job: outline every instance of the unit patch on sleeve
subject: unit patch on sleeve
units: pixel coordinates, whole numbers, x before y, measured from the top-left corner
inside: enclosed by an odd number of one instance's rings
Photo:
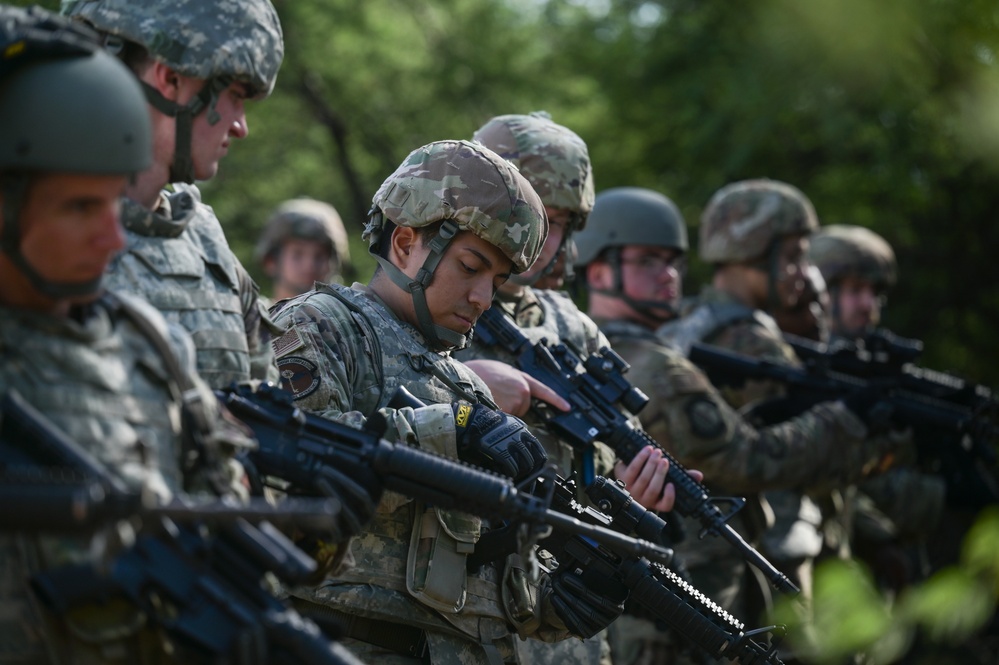
[[[685,408],[691,430],[696,436],[705,439],[712,439],[721,435],[725,430],[725,424],[717,404],[706,397],[699,396],[690,400]]]
[[[320,384],[320,377],[317,365],[312,361],[306,358],[297,356],[287,356],[276,360],[280,375],[281,387],[293,394],[296,400],[304,398],[317,390]]]

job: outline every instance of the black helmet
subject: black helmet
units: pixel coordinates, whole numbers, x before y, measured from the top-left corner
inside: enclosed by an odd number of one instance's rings
[[[111,175],[126,175],[144,170],[151,163],[152,141],[148,109],[140,87],[127,67],[98,47],[94,33],[59,16],[40,9],[0,8],[0,146],[0,171],[3,175],[3,250],[40,291],[56,298],[94,292],[99,284],[55,284],[45,281],[27,264],[20,252],[20,228],[18,217],[30,175],[41,172]]]

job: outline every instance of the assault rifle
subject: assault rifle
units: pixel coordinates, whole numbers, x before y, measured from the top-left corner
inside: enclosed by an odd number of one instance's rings
[[[560,565],[582,572],[583,578],[588,570],[618,580],[629,589],[628,606],[631,613],[656,620],[672,629],[690,644],[714,659],[738,660],[741,665],[783,665],[776,651],[786,631],[785,626],[773,626],[747,631],[742,624],[668,567],[639,557],[620,556],[586,539],[556,529],[538,545],[551,552]],[[553,505],[566,513],[578,515],[581,520],[628,532],[634,528],[650,535],[667,528],[661,518],[637,504],[621,485],[599,476],[584,490],[599,510],[582,506],[575,501],[575,493],[570,483],[555,487]]]
[[[951,375],[924,369],[868,351],[863,345],[821,345],[807,340],[793,339],[792,343],[805,365],[799,368],[757,359],[705,344],[693,344],[689,354],[690,360],[701,367],[716,386],[740,386],[747,380],[770,380],[786,384],[788,396],[764,402],[750,412],[749,416],[764,424],[780,422],[801,413],[819,402],[838,399],[861,390],[877,396],[881,404],[872,413],[881,413],[880,427],[895,424],[911,427],[921,463],[929,471],[944,476],[951,498],[969,506],[978,507],[999,502],[999,485],[995,475],[998,429],[995,423],[998,402],[988,389],[968,383]]]
[[[743,625],[687,582],[665,562],[650,562],[644,557],[621,553],[587,537],[562,528],[556,524],[538,546],[554,554],[559,566],[565,566],[580,574],[585,582],[589,570],[591,576],[614,579],[628,589],[628,602],[634,613],[657,620],[674,630],[696,648],[715,658],[739,659],[740,665],[783,665],[777,654],[777,647],[786,629],[781,625],[746,632]],[[670,527],[655,513],[647,510],[635,501],[622,485],[599,476],[584,490],[596,508],[584,507],[575,500],[576,494],[575,481],[541,476],[535,482],[534,492],[550,497],[552,508],[581,522],[658,543]],[[469,559],[470,568],[516,551],[516,529],[509,525],[483,535]],[[424,405],[406,391],[393,399],[397,404],[417,408]],[[757,642],[756,638],[769,633],[776,633],[770,644]]]
[[[240,508],[225,504],[149,506],[146,498],[134,492],[12,390],[0,402],[0,471],[5,509],[0,524],[10,530],[86,532],[98,528],[104,521],[142,517],[142,527],[133,544],[127,545],[105,564],[83,563],[51,569],[32,576],[31,586],[44,605],[61,616],[79,607],[97,606],[114,598],[125,598],[172,640],[178,658],[194,662],[237,664],[304,661],[336,665],[361,665],[359,660],[323,634],[319,627],[267,591],[263,580],[268,572],[287,584],[299,583],[313,573],[317,565],[266,520],[254,526],[243,517],[279,516],[288,509]],[[217,522],[211,532],[201,524],[174,521]]]
[[[482,313],[475,327],[476,340],[488,346],[498,346],[512,355],[518,368],[551,388],[571,405],[570,411],[563,412],[536,401],[531,407],[555,435],[583,452],[597,440],[612,448],[621,460],[629,463],[646,445],[658,448],[669,462],[667,481],[673,483],[676,489],[675,511],[681,515],[697,518],[703,526],[701,537],[709,534],[721,536],[740,552],[747,561],[762,571],[777,590],[793,594],[798,592],[797,587],[726,522],[745,502],[740,499],[712,499],[704,486],[688,474],[685,468],[644,431],[631,422],[628,412],[636,413],[649,399],[622,377],[629,365],[617,354],[607,347],[583,360],[564,344],[550,344],[546,339],[533,344],[499,308],[493,307]],[[733,509],[726,514],[717,505],[719,501],[731,504]]]
[[[357,429],[302,410],[294,405],[292,394],[268,384],[256,388],[246,385],[232,387],[216,393],[231,413],[251,428],[259,444],[258,448],[248,453],[248,461],[262,478],[275,478],[289,484],[294,491],[313,496],[329,495],[323,479],[328,468],[346,474],[375,473],[385,488],[443,508],[456,509],[488,518],[507,519],[535,525],[546,525],[589,537],[619,551],[669,563],[673,551],[648,541],[632,538],[597,525],[587,524],[571,516],[552,510],[544,499],[519,489],[511,479],[401,443],[391,443],[381,438],[384,427],[374,423],[376,431]],[[419,404],[418,400],[403,391],[409,403]]]

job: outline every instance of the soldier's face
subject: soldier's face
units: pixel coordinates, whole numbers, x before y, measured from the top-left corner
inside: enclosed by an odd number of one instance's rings
[[[545,206],[549,221],[549,233],[539,257],[529,270],[522,273],[522,277],[529,280],[543,271],[549,266],[560,250],[565,236],[569,231],[572,219],[572,212],[566,209],[558,209]]]
[[[196,180],[208,180],[216,175],[221,159],[227,154],[232,141],[244,138],[249,134],[245,111],[245,103],[248,98],[246,85],[237,81],[219,94],[215,109],[221,118],[219,122],[211,125],[208,120],[210,110],[201,111],[194,119],[192,131],[193,136],[191,150]],[[197,91],[205,82],[199,79],[186,79],[196,83]]]
[[[435,271],[426,292],[427,305],[434,323],[463,335],[469,332],[483,311],[488,309],[496,292],[509,278],[513,263],[494,245],[467,231],[460,231],[449,245]],[[419,240],[405,259],[405,265],[400,267],[409,277],[414,277],[429,253],[429,247]]]
[[[808,239],[804,236],[796,235],[783,238],[777,247],[776,290],[780,306],[784,308],[793,308],[801,298],[806,288],[806,281],[809,264],[807,259]]]
[[[328,281],[333,268],[331,254],[326,244],[318,241],[299,238],[290,238],[283,243],[274,263],[272,272],[275,283],[281,285],[284,291],[300,293],[311,290],[315,281]]]
[[[662,302],[674,308],[678,306],[682,295],[682,275],[684,271],[684,259],[682,253],[673,249],[647,246],[629,245],[621,249],[621,265],[622,287],[625,295],[634,300]],[[659,312],[664,320],[671,316],[669,309],[664,309]]]
[[[877,292],[873,284],[867,280],[848,276],[840,280],[836,295],[837,303],[835,324],[837,333],[849,337],[860,335],[867,329],[875,326],[879,323],[882,303],[882,298]]]
[[[86,283],[103,275],[111,258],[124,247],[124,233],[120,224],[120,200],[127,181],[126,176],[100,176],[69,174],[52,174],[36,177],[29,187],[19,215],[21,255],[44,280],[59,283]],[[48,310],[74,302],[83,302],[93,299],[96,293],[58,303],[37,292],[24,275],[10,263],[7,255],[0,255],[0,296],[7,304],[31,309]]]

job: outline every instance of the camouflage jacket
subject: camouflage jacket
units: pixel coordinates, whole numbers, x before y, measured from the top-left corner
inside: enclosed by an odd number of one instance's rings
[[[322,285],[316,290],[279,303],[273,319],[286,330],[273,344],[283,387],[294,393],[299,406],[340,422],[361,428],[372,414],[379,411],[389,423],[385,436],[457,459],[454,418],[451,403],[460,399],[478,403],[490,399],[488,388],[468,369],[445,354],[429,351],[420,332],[397,317],[363,285]],[[513,659],[512,631],[501,599],[501,571],[490,563],[474,574],[465,572],[464,557],[480,536],[481,520],[473,516],[429,506],[390,492],[383,499],[368,530],[351,543],[352,565],[330,577],[317,587],[294,589],[294,596],[348,613],[394,623],[413,625],[426,630],[434,662],[487,663],[486,650],[498,650],[502,660]],[[387,406],[398,386],[403,386],[428,406],[417,409]],[[559,640],[568,634],[536,627],[532,636]]]
[[[127,247],[108,267],[107,282],[109,288],[138,295],[150,302],[171,322],[179,324],[191,334],[196,347],[198,372],[210,386],[217,389],[248,379],[277,380],[271,351],[262,328],[266,312],[258,301],[259,289],[229,247],[221,226],[211,207],[201,202],[199,189],[192,185],[175,185],[177,192],[163,191],[160,207],[152,211],[127,198],[123,203],[122,220],[126,230]]]
[[[550,343],[564,343],[583,358],[610,344],[594,322],[574,304],[568,296],[559,292],[525,287],[520,296],[510,297],[500,293],[494,303],[512,317],[525,336],[534,343],[546,337]],[[551,461],[556,462],[560,473],[567,476],[574,470],[580,471],[581,458],[570,445],[558,439],[545,428],[542,420],[531,412],[523,416],[532,433],[542,442]],[[515,366],[514,359],[510,353],[498,347],[487,347],[473,337],[472,342],[466,349],[455,352],[455,358],[462,361],[477,359],[497,360]],[[599,442],[594,450],[596,474],[609,475],[613,467],[614,453]]]
[[[656,332],[683,349],[695,341],[702,341],[738,353],[780,364],[798,366],[800,362],[791,347],[785,343],[776,322],[766,313],[744,305],[725,292],[709,287],[704,289],[692,310],[680,320],[666,324]],[[765,499],[774,513],[774,523],[763,537],[762,543],[767,556],[787,560],[814,557],[820,552],[824,540],[819,531],[823,520],[821,512],[812,500],[802,494],[805,486],[800,484],[795,488],[768,492]],[[825,438],[827,447],[830,440],[855,454],[881,454],[877,441],[872,441],[873,449],[858,443],[867,436],[866,427],[846,408],[839,408],[837,413],[811,430],[809,443]],[[721,391],[725,399],[735,409],[759,401],[782,396],[786,390],[781,383],[769,381],[747,381],[741,389],[726,387]],[[827,491],[843,484],[837,476],[819,474],[812,485],[821,480],[821,489]],[[846,430],[836,425],[835,420],[850,422]],[[868,469],[876,464],[870,459]],[[843,436],[843,432],[850,432],[853,436]]]
[[[196,388],[205,404],[214,405],[214,396],[194,374],[194,349],[184,330],[168,326],[160,315],[142,300],[127,296],[103,297],[93,304],[79,309],[79,317],[62,319],[19,310],[0,308],[0,395],[14,389],[60,429],[134,489],[145,489],[164,499],[185,489],[192,491],[202,485],[197,478],[183,477],[180,464],[182,447],[181,406],[173,396],[181,394],[180,382]],[[87,540],[59,537],[8,536],[0,534],[0,596],[4,612],[0,621],[0,663],[72,662],[77,663],[146,663],[151,645],[162,645],[142,628],[142,620],[133,607],[110,604],[59,619],[42,612],[27,586],[29,574],[63,564],[86,561],[91,555]],[[139,318],[160,337],[156,341],[138,322]],[[187,374],[183,381],[175,380],[179,371]],[[168,662],[161,652],[155,662]]]

